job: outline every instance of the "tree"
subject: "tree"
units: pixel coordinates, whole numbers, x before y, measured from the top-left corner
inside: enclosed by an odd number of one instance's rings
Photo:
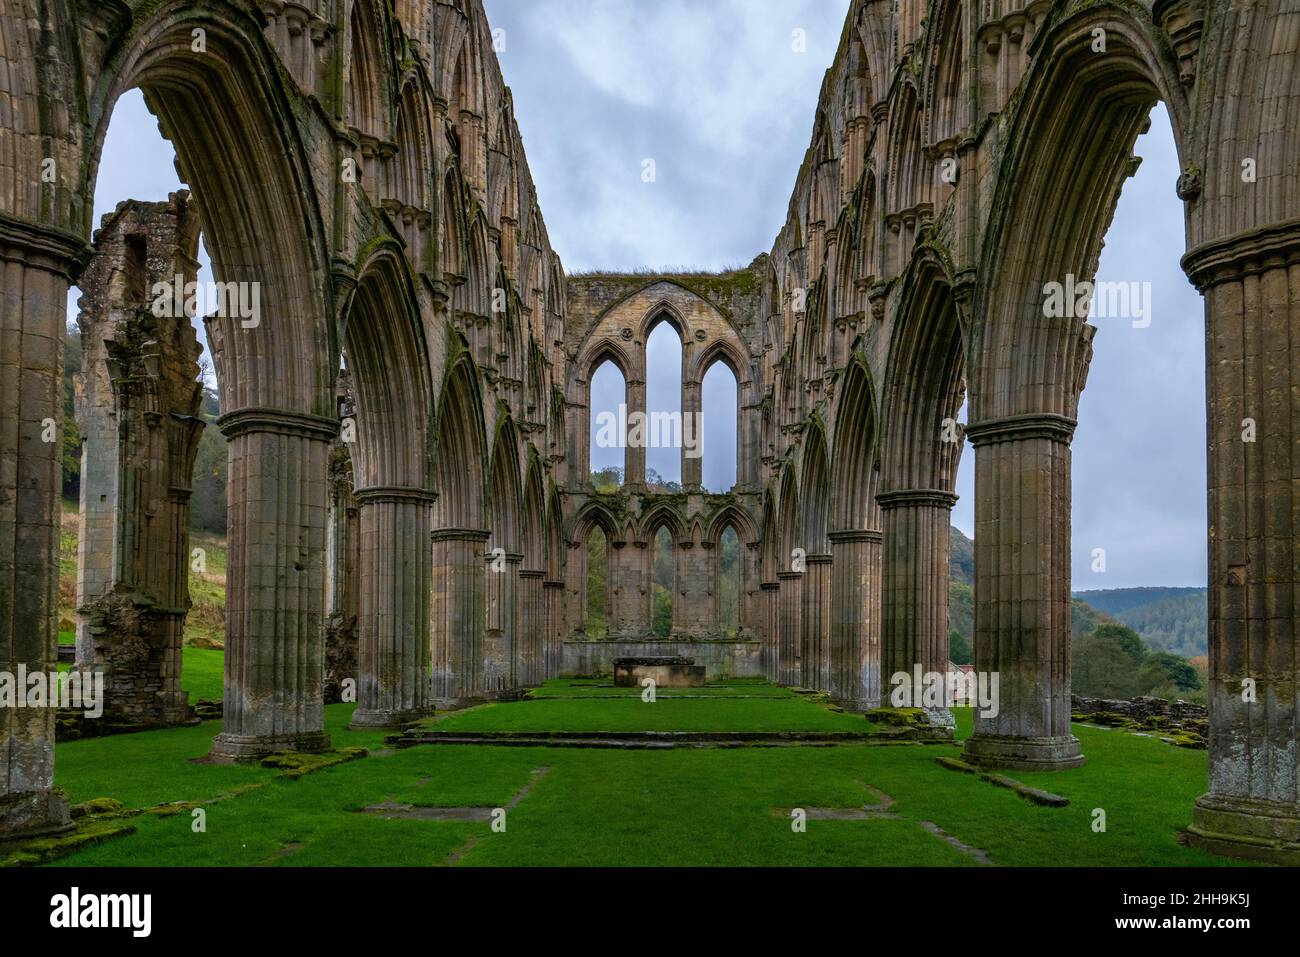
[[[1109,698],[1131,698],[1136,692],[1137,684],[1133,660],[1116,638],[1098,637],[1095,633],[1077,640],[1073,649],[1072,688],[1074,693],[1087,696]]]
[[[1155,688],[1170,685],[1181,691],[1194,691],[1200,689],[1201,683],[1194,667],[1186,660],[1167,652],[1156,652],[1144,662],[1137,675],[1137,682],[1142,693],[1148,693]]]
[[[949,659],[955,664],[960,665],[973,663],[973,652],[970,640],[960,631],[953,629],[950,633],[950,642]]]
[[[1132,629],[1124,625],[1116,623],[1106,623],[1098,626],[1093,633],[1093,637],[1098,638],[1115,640],[1124,650],[1135,664],[1141,664],[1147,656],[1147,649],[1139,635]]]

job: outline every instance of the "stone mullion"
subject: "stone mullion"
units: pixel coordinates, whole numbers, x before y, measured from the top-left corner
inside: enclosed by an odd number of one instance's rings
[[[59,491],[62,448],[58,427],[62,420],[62,355],[68,286],[76,273],[81,247],[75,240],[0,217],[0,460],[6,464],[0,472],[0,669],[14,675],[20,668],[52,674],[57,662],[57,614]],[[49,707],[0,710],[0,834],[47,831],[68,826],[67,802],[53,787],[55,711]],[[43,441],[47,421],[56,423],[55,442]]]
[[[878,531],[851,531],[830,532],[833,558],[831,618],[832,697],[851,710],[864,710],[880,705],[881,683],[880,655],[882,547],[882,533]]]
[[[1215,852],[1282,863],[1300,862],[1300,692],[1298,683],[1300,588],[1297,578],[1300,517],[1300,334],[1300,223],[1252,232],[1189,252],[1183,264],[1206,298],[1209,444],[1209,765],[1209,791],[1198,799],[1189,833],[1193,843]]]
[[[642,430],[644,441],[634,445],[628,441],[628,434],[619,437],[625,443],[624,468],[624,485],[631,487],[644,486],[646,473],[646,449],[645,444],[649,438],[647,430]],[[647,391],[646,382],[641,379],[632,379],[627,382],[626,397],[628,420],[631,424],[634,414],[641,413],[643,423],[647,404]],[[629,434],[633,430],[629,424]]]
[[[229,524],[224,729],[213,742],[212,757],[221,760],[244,759],[284,749],[315,750],[329,746],[323,727],[323,638],[326,460],[336,425],[327,419],[269,410],[248,410],[224,416],[219,423],[228,440],[230,518]]]
[[[683,489],[699,490],[702,486],[702,456],[698,454],[701,450],[702,434],[702,390],[700,381],[683,382],[681,403],[683,444],[681,452],[681,478]],[[696,443],[696,455],[689,455],[685,437],[690,430]]]
[[[358,573],[360,609],[358,619],[358,706],[352,718],[353,725],[368,727],[400,725],[430,712],[430,603],[432,548],[430,540],[433,495],[415,490],[373,488],[358,490],[361,551]]]
[[[431,651],[433,677],[432,690],[435,705],[444,706],[484,696],[485,594],[484,548],[489,536],[486,531],[467,529],[441,529],[433,532],[433,629]]]
[[[949,655],[949,629],[950,539],[951,512],[957,496],[941,490],[924,489],[895,491],[877,496],[882,512],[884,553],[882,591],[881,681],[883,697],[888,698],[895,674],[912,674],[918,665],[923,673],[947,674]],[[934,724],[952,726],[951,714],[946,707],[932,708]]]
[[[778,683],[789,686],[796,686],[801,679],[799,644],[801,633],[801,624],[803,576],[800,572],[784,571],[778,573],[779,588],[779,618],[776,671]]]
[[[987,717],[976,712],[974,734],[966,743],[966,756],[986,766],[1047,770],[1079,766],[1083,759],[1071,730],[1069,646],[1071,635],[1070,582],[1070,441],[1075,423],[1059,415],[1026,415],[970,426],[966,433],[976,447],[976,604],[975,665],[979,675],[997,675],[999,683],[998,712]]]

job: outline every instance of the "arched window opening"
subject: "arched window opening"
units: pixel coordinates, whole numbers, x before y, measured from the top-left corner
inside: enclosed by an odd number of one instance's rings
[[[672,536],[667,527],[661,526],[654,535],[652,580],[653,584],[651,632],[658,637],[666,637],[671,634],[673,623],[673,593],[675,578],[674,562],[675,558]]]
[[[720,538],[717,550],[718,574],[717,582],[718,618],[718,630],[727,637],[734,637],[739,630],[741,573],[740,556],[740,539],[734,527],[728,525]]]
[[[587,558],[587,590],[585,632],[589,638],[604,638],[607,633],[608,599],[608,559],[607,540],[603,530],[595,526],[588,535],[586,544]]]
[[[589,408],[589,460],[590,480],[598,491],[610,490],[623,485],[626,438],[623,425],[626,421],[626,380],[614,361],[605,360],[591,377]]]
[[[660,319],[647,337],[646,352],[646,485],[652,489],[678,491],[682,480],[681,463],[683,427],[682,414],[682,345],[680,333],[671,321]]]
[[[727,493],[737,482],[737,439],[739,432],[738,401],[738,388],[736,376],[725,362],[718,361],[711,366],[703,379],[701,409],[707,410],[704,416],[701,445],[703,486],[708,492]]]

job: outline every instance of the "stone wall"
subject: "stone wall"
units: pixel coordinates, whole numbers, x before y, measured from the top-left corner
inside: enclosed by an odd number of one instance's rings
[[[631,657],[683,656],[706,668],[707,679],[711,681],[731,677],[762,677],[760,656],[763,643],[759,640],[716,640],[694,641],[656,640],[587,640],[568,638],[562,642],[562,658],[561,674],[568,676],[612,676],[614,659]]]

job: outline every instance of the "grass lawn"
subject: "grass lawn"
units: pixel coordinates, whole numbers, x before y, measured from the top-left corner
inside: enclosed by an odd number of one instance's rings
[[[475,865],[979,865],[977,860],[933,828],[1005,865],[1160,865],[1225,864],[1223,860],[1177,844],[1177,833],[1190,821],[1192,802],[1206,787],[1207,755],[1118,731],[1076,727],[1089,763],[1074,771],[1011,775],[1072,799],[1067,808],[1043,808],[968,774],[943,770],[934,758],[961,753],[952,745],[804,747],[629,751],[445,745],[385,750],[382,732],[346,730],[351,704],[326,708],[327,725],[336,746],[374,748],[372,756],[292,780],[260,766],[209,766],[190,763],[204,753],[219,724],[59,744],[56,781],[74,801],[111,795],[136,808],[179,799],[204,802],[207,832],[193,833],[190,815],[139,818],[137,833],[84,850],[57,864],[314,865],[326,864]],[[751,696],[733,699],[714,689],[702,699],[663,694],[653,705],[590,682],[548,682],[536,700],[488,705],[440,718],[438,727],[465,730],[862,729],[862,717],[831,712],[821,701],[756,682],[728,683]],[[532,783],[509,811],[503,834],[483,822],[381,819],[360,809],[383,801],[428,808],[505,807]],[[859,809],[865,805],[891,814],[866,820],[808,820],[806,833],[791,830],[789,808]],[[958,711],[959,736],[970,734],[970,711]],[[1096,808],[1106,811],[1106,831],[1092,830]]]

